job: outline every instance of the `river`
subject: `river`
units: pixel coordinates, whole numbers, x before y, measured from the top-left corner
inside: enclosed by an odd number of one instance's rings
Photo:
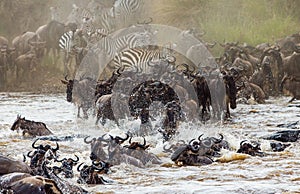
[[[266,104],[255,104],[251,105],[239,104],[235,110],[231,110],[232,114],[232,121],[228,122],[209,123],[205,124],[197,123],[182,123],[178,129],[179,135],[174,139],[178,140],[182,139],[187,140],[198,137],[202,133],[206,136],[217,136],[218,133],[222,133],[233,151],[237,150],[241,141],[245,139],[255,140],[261,143],[262,150],[266,153],[266,157],[250,157],[243,160],[237,160],[224,163],[218,162],[205,166],[195,166],[179,167],[172,165],[150,165],[145,168],[140,168],[127,164],[123,164],[111,167],[111,173],[102,177],[108,180],[112,180],[112,184],[100,185],[80,185],[92,193],[240,193],[293,193],[300,192],[300,163],[299,142],[294,143],[283,152],[272,152],[270,148],[270,140],[262,140],[263,136],[285,129],[277,127],[278,124],[286,124],[295,122],[300,120],[299,101],[288,104],[289,98],[285,97],[267,99]],[[105,133],[122,136],[127,131],[139,126],[138,121],[124,121],[119,128],[109,121],[104,127],[95,125],[95,118],[91,117],[87,120],[76,118],[77,110],[75,106],[65,100],[65,94],[4,93],[0,93],[0,142],[1,154],[19,160],[24,159],[22,154],[32,150],[31,145],[33,138],[29,137],[23,137],[21,132],[11,131],[10,128],[18,114],[31,120],[44,122],[56,136],[73,136],[73,140],[59,142],[61,157],[72,157],[74,153],[79,156],[81,162],[89,163],[90,146],[84,143],[83,138],[88,135],[95,136],[100,136]],[[172,164],[170,157],[163,152],[162,136],[158,133],[151,136],[146,136],[147,142],[151,145],[149,151],[159,156],[164,164]],[[75,171],[75,177],[69,180],[75,184],[79,174]],[[47,142],[54,146],[56,142]],[[295,127],[299,128],[300,124]]]

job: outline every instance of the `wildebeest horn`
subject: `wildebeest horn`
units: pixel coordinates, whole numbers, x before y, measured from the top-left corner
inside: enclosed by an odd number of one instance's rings
[[[70,81],[66,78],[68,78],[68,75],[66,75],[65,78],[66,81]]]
[[[202,134],[198,137],[198,141],[201,142],[201,137],[204,135]]]
[[[218,140],[213,143],[218,143],[222,142],[223,138],[224,138],[222,134],[219,134],[220,138],[221,139],[216,139]]]
[[[35,147],[35,143],[39,140],[38,138],[32,143],[32,147],[35,149],[38,149],[40,147],[36,146]]]
[[[100,163],[101,165],[102,170],[104,166],[102,161],[95,163],[97,162],[93,160],[92,163],[94,166],[98,166]]]
[[[111,141],[108,139],[104,139],[104,138],[106,134],[103,134],[100,138],[99,136],[97,140],[107,142]],[[92,139],[95,140],[95,139],[96,138]],[[92,140],[91,139],[91,141],[92,141]]]
[[[78,162],[79,161],[79,157],[76,155],[75,154],[76,159],[77,160],[75,160],[71,158],[69,159],[72,160],[74,162]]]
[[[122,138],[118,136],[117,137],[123,141],[127,141],[125,140],[129,139],[129,135],[130,134],[126,133],[126,137],[124,138]]]
[[[247,141],[248,140],[244,140],[240,142],[240,146],[242,146],[243,143]]]
[[[64,158],[60,160],[57,159],[54,161],[61,162],[65,160],[67,160],[67,158]]]
[[[33,151],[29,151],[27,154],[28,157],[30,158],[34,157],[29,154]]]
[[[97,170],[102,171],[104,167],[102,163],[100,162],[99,165],[101,163],[101,168],[98,167],[93,164],[92,167],[93,169]],[[93,162],[94,162],[94,161],[93,160]]]
[[[23,153],[23,162],[26,162],[26,157]]]
[[[52,150],[54,153],[59,150],[59,146],[57,142],[56,143],[56,148],[52,148]]]
[[[84,138],[84,142],[87,144],[89,144],[94,140],[95,142],[96,138],[93,138],[93,139],[89,141],[86,139],[90,137],[91,136],[87,136]]]
[[[131,144],[132,136],[131,136],[129,140],[129,144]]]
[[[195,139],[195,138],[191,140],[190,140],[188,144],[191,145],[191,144]]]
[[[145,137],[143,137],[144,141],[143,146],[146,146],[146,141]]]
[[[186,64],[184,63],[181,65],[185,67],[188,72],[189,70],[189,66]]]
[[[77,171],[80,172],[81,171],[80,168],[83,163],[84,165],[84,162],[82,162],[79,166],[78,164]]]

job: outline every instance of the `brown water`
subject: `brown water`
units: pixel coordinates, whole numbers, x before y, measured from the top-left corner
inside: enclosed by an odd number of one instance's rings
[[[102,192],[107,193],[293,193],[300,192],[300,163],[299,142],[295,142],[283,152],[272,152],[269,145],[270,141],[262,140],[262,136],[284,129],[276,127],[277,124],[292,123],[300,120],[300,109],[296,106],[299,101],[291,104],[287,104],[288,98],[282,97],[268,100],[266,104],[260,105],[248,105],[238,104],[238,108],[232,111],[233,122],[208,124],[190,123],[182,123],[179,129],[180,133],[176,139],[188,140],[204,133],[205,136],[216,136],[220,131],[229,142],[233,151],[238,149],[240,141],[246,139],[259,141],[263,150],[268,155],[264,157],[250,157],[243,160],[237,160],[225,163],[216,162],[207,166],[196,166],[178,167],[170,165],[150,165],[146,168],[139,168],[127,164],[123,164],[112,167],[112,174],[104,175],[105,179],[113,180],[112,184],[104,185],[82,186],[92,193]],[[89,154],[91,149],[80,137],[87,135],[99,136],[105,133],[109,133],[113,135],[122,135],[126,131],[139,128],[139,121],[124,121],[118,129],[113,123],[109,123],[104,127],[95,127],[94,123],[95,119],[82,120],[76,118],[77,108],[65,100],[65,94],[41,95],[26,93],[0,93],[0,144],[1,154],[17,159],[23,160],[22,154],[31,150],[32,138],[22,137],[22,133],[9,130],[18,113],[30,120],[43,122],[57,135],[81,135],[72,141],[59,142],[61,157],[68,157],[76,153],[80,158],[80,162],[90,163]],[[158,155],[165,164],[172,164],[171,158],[162,152],[163,145],[160,134],[146,137],[151,146],[149,151]],[[79,174],[75,171],[75,177],[69,181],[75,183]],[[225,156],[230,154],[224,151]],[[55,141],[50,143],[54,145]]]

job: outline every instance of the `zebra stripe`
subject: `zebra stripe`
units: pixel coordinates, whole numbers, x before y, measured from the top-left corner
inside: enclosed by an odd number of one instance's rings
[[[124,15],[126,16],[131,14],[137,11],[138,11],[141,6],[141,0],[117,0],[114,5],[115,15],[117,16]]]
[[[91,32],[97,28],[105,29],[105,30],[109,31],[109,32],[113,30],[113,14],[112,9],[108,8],[101,7],[99,6],[98,8],[92,11],[91,11],[87,9],[83,9],[82,14],[82,16],[83,28],[89,27]]]
[[[127,48],[143,47],[142,46],[144,45],[140,45],[141,39],[143,39],[139,33],[132,33],[118,38],[117,39],[113,39],[109,37],[104,37],[98,46],[103,51],[105,51],[108,56],[113,57],[114,57],[116,53],[118,53]]]
[[[139,12],[142,6],[143,2],[142,0],[116,0],[115,3],[113,7],[115,16],[117,21],[119,26],[117,27],[127,27],[128,25],[135,24],[138,18],[135,14]]]
[[[162,53],[159,49],[151,50],[140,48],[131,48],[133,49],[126,50],[122,52],[114,57],[114,61],[116,69],[122,66],[126,68],[130,67],[134,67],[134,66],[146,73],[150,72],[150,67],[147,62],[153,61],[151,62],[157,61],[164,58],[163,54]]]
[[[71,49],[73,45],[73,38],[74,34],[73,31],[69,31],[69,32],[64,33],[59,40],[59,47],[63,50],[69,53],[70,51],[71,53]]]

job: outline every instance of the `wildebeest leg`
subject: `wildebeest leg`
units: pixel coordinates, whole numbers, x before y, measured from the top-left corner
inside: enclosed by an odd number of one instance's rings
[[[296,99],[294,96],[289,102],[290,103]]]
[[[104,126],[106,122],[106,119],[102,117],[101,122],[102,126]]]
[[[226,111],[225,118],[230,118],[230,112],[229,107],[229,103],[226,103]]]
[[[69,75],[70,73],[69,66],[71,61],[70,58],[71,58],[69,54],[68,53],[64,53],[64,75]]]
[[[82,108],[83,110],[84,117],[82,118],[87,119],[88,119],[87,109],[86,108]]]
[[[78,108],[77,117],[80,118],[80,106],[78,106]]]

